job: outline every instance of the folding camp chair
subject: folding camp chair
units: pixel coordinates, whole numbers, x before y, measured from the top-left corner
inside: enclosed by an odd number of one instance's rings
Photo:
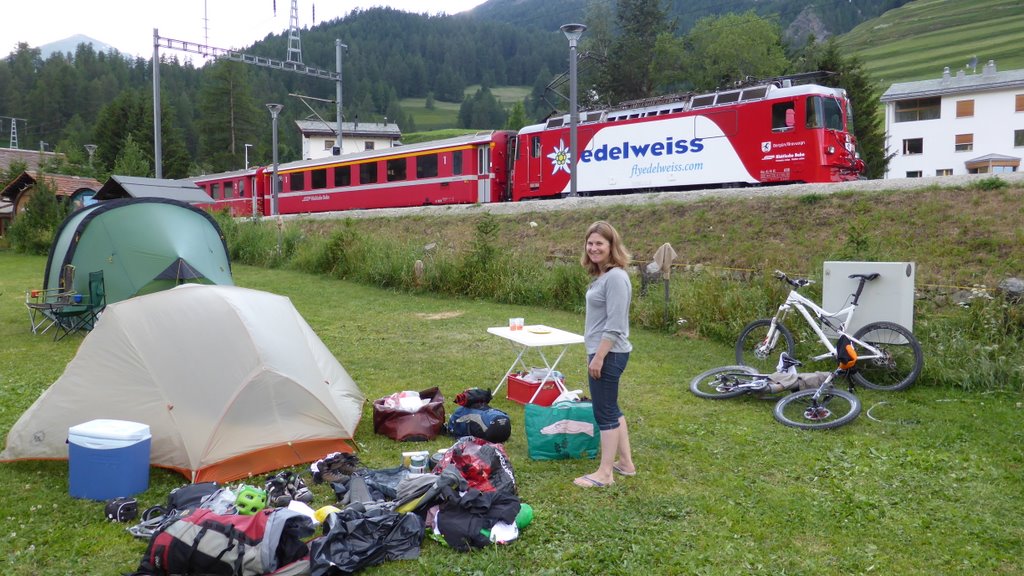
[[[76,304],[62,309],[54,314],[58,329],[55,333],[54,340],[59,340],[74,332],[91,330],[94,326],[105,306],[105,291],[104,274],[101,270],[89,273],[89,292],[86,298],[76,299]]]
[[[42,334],[55,325],[57,312],[75,304],[77,294],[74,287],[75,275],[75,266],[68,264],[62,269],[57,288],[27,290],[25,296],[25,304],[28,310],[32,334]]]

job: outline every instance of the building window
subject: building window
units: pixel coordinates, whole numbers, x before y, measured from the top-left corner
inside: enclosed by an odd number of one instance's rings
[[[938,176],[952,176],[953,172],[952,169],[937,169],[935,175]]]
[[[1019,94],[1015,96],[1015,112],[1024,112],[1024,94]]]
[[[324,143],[324,150],[332,150],[334,146],[334,140],[325,140]]]
[[[908,155],[923,154],[923,138],[915,138],[913,139],[907,139],[903,140],[903,155]]]
[[[956,118],[969,117],[974,117],[974,99],[971,100],[961,100],[956,102]]]
[[[1024,147],[1024,130],[1014,130],[1014,147]]]
[[[973,150],[973,134],[957,134],[955,137],[955,151],[960,152]]]
[[[907,171],[906,173],[906,177],[909,178],[921,178],[922,176],[922,171]]]
[[[364,150],[373,150],[375,149],[375,145],[373,141],[364,141]]]
[[[941,117],[941,97],[935,97],[931,98],[912,99],[895,102],[895,122],[905,122],[936,119]]]

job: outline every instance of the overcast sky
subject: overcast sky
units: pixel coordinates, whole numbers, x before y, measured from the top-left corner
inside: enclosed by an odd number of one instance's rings
[[[125,53],[149,58],[152,54],[153,29],[158,28],[160,37],[224,48],[243,48],[263,39],[267,34],[286,32],[289,26],[291,1],[285,0],[3,0],[4,37],[13,38],[9,46],[0,46],[0,54],[5,55],[16,49],[17,42],[25,42],[34,47],[81,34],[110,45]],[[298,24],[300,29],[344,16],[354,9],[387,6],[414,13],[453,14],[473,8],[486,0],[319,0],[298,0]],[[312,21],[315,6],[316,23]]]

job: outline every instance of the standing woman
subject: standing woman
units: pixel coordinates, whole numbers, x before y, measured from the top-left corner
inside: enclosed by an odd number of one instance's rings
[[[619,234],[611,224],[598,220],[587,229],[581,263],[593,278],[586,294],[585,345],[588,357],[589,384],[595,419],[600,431],[601,459],[597,471],[575,479],[574,484],[581,487],[604,487],[614,483],[614,472],[628,477],[635,475],[626,420],[618,405],[619,380],[628,362],[632,346],[629,340],[629,316],[632,290],[631,281],[625,269],[630,259]]]

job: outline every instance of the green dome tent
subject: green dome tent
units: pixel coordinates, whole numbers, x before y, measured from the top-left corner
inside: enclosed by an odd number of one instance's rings
[[[62,271],[67,264],[75,267],[74,291],[87,294],[89,273],[102,270],[107,304],[170,288],[183,283],[233,285],[229,259],[222,231],[210,215],[194,206],[175,200],[162,198],[131,198],[105,201],[75,211],[61,224],[49,254],[44,281],[44,289],[59,288]]]

